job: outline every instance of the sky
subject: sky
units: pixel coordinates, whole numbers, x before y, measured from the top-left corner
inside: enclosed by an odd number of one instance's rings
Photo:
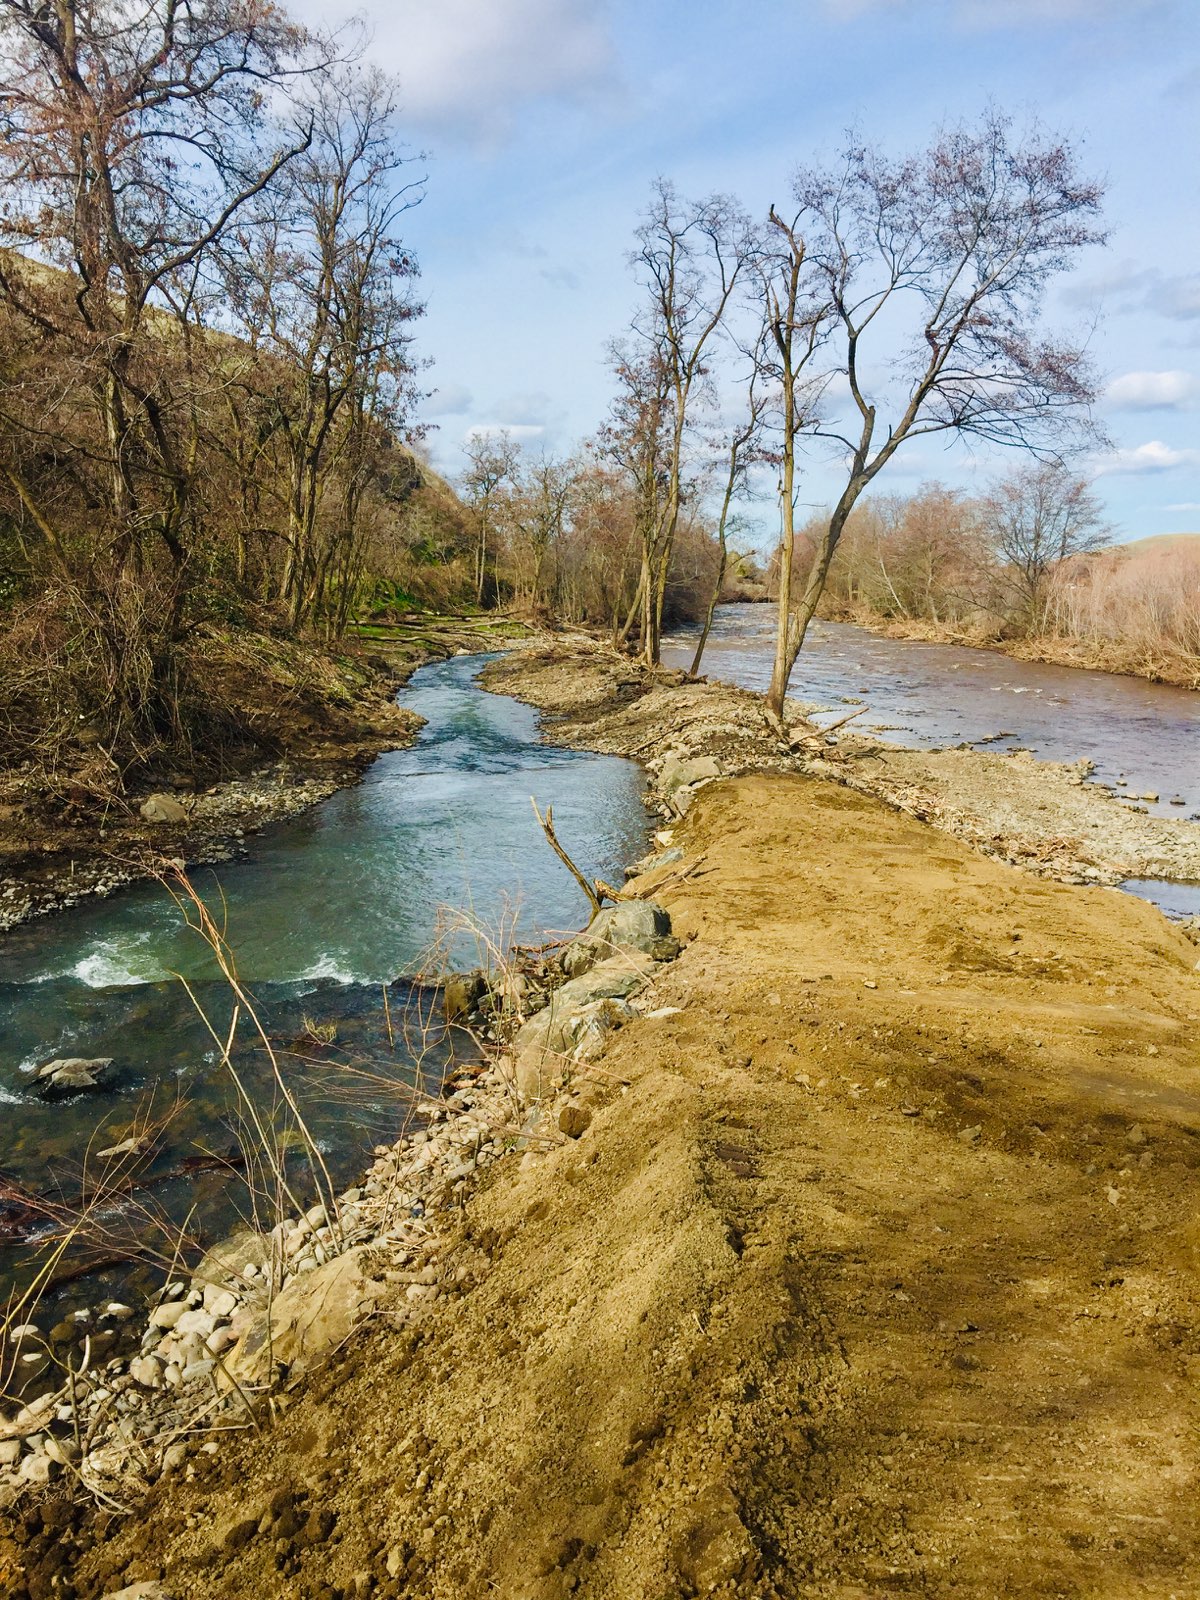
[[[300,0],[303,19],[326,24],[358,14],[371,32],[370,59],[400,80],[401,132],[428,178],[424,201],[406,217],[407,242],[419,253],[426,310],[417,335],[431,395],[423,410],[433,462],[452,476],[463,467],[462,444],[473,430],[506,428],[523,444],[562,452],[597,429],[612,394],[604,347],[627,326],[638,298],[626,257],[652,181],[665,175],[689,196],[729,190],[756,216],[785,201],[796,165],[835,154],[849,127],[897,153],[926,145],[943,123],[977,119],[989,103],[1069,137],[1089,174],[1107,180],[1108,245],[1091,249],[1047,299],[1051,326],[1088,333],[1090,351],[1106,382],[1099,416],[1113,444],[1085,463],[1119,539],[1200,528],[1200,0],[566,0]],[[916,440],[876,482],[880,491],[906,493],[932,478],[970,490],[1011,465],[1011,456]],[[828,500],[835,478],[829,461],[812,460],[797,498],[805,505]]]

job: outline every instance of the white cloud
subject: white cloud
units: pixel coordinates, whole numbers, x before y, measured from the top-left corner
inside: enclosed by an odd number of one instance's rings
[[[1117,449],[1097,459],[1094,468],[1096,476],[1120,474],[1141,475],[1160,473],[1180,467],[1200,465],[1200,449],[1176,449],[1156,439],[1135,447]]]
[[[1200,512],[1200,502],[1181,502],[1167,505],[1164,509],[1168,512],[1173,513],[1189,513]]]
[[[1058,294],[1065,303],[1089,308],[1101,304],[1108,310],[1124,313],[1145,310],[1176,320],[1200,319],[1200,274],[1169,276],[1154,268],[1139,267],[1134,261],[1124,260],[1098,276],[1078,279],[1063,285]]]
[[[616,80],[615,53],[604,5],[582,0],[366,0],[365,5],[352,0],[300,0],[296,8],[309,24],[324,25],[361,16],[372,36],[368,59],[399,79],[403,120],[436,134],[495,142],[507,133],[521,104],[546,97],[593,95],[612,89]]]
[[[469,411],[473,402],[472,392],[463,385],[456,384],[438,385],[431,395],[427,408],[430,415],[434,417],[461,415]]]
[[[547,423],[553,406],[550,396],[543,391],[530,393],[516,394],[505,397],[491,408],[494,414],[501,419],[500,425],[506,427],[536,425],[543,428]]]
[[[507,434],[518,443],[540,439],[546,432],[545,425],[521,424],[510,424],[498,421],[492,421],[475,425],[469,428],[464,435],[464,444],[472,440],[492,436]]]
[[[1200,274],[1164,278],[1148,297],[1147,303],[1151,309],[1169,317],[1185,320],[1200,317]]]
[[[1130,410],[1164,409],[1184,409],[1192,403],[1200,392],[1200,385],[1192,375],[1182,370],[1137,371],[1124,374],[1111,381],[1104,396],[1111,405]]]

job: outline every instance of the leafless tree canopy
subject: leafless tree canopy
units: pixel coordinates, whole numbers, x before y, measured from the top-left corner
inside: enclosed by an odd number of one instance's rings
[[[778,712],[848,515],[866,488],[909,441],[934,434],[953,434],[1058,459],[1096,437],[1089,409],[1097,387],[1083,346],[1044,330],[1045,288],[1084,247],[1100,241],[1100,187],[1079,174],[1073,150],[1036,129],[1016,139],[1008,119],[991,111],[977,126],[951,129],[918,155],[896,160],[869,146],[852,144],[832,168],[803,168],[793,180],[794,216],[776,224],[799,268],[804,316],[785,319],[806,329],[797,369],[808,395],[822,397],[821,409],[811,422],[785,418],[785,451],[795,431],[844,451],[845,482],[815,554],[799,604],[792,605],[787,585],[780,618],[780,649],[768,700]]]
[[[292,626],[317,617],[334,633],[344,626],[385,492],[390,454],[414,400],[408,326],[415,261],[398,236],[397,220],[418,191],[405,175],[390,85],[260,0],[152,0],[133,8],[112,0],[0,0],[0,489],[3,555],[19,600],[12,636],[38,655],[41,675],[9,674],[0,696],[0,741],[28,742],[38,726],[76,719],[95,731],[113,782],[184,735],[188,650],[210,618],[282,603]]]

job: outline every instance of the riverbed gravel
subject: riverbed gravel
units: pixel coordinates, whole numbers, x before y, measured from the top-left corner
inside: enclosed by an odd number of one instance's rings
[[[576,636],[549,647],[539,644],[516,650],[487,669],[483,684],[530,701],[545,712],[545,737],[556,742],[640,758],[653,770],[666,759],[715,759],[726,776],[765,771],[808,773],[874,796],[961,839],[990,856],[1062,882],[1115,884],[1132,877],[1200,882],[1200,824],[1185,817],[1155,817],[1090,780],[1087,760],[1068,765],[1039,761],[1026,752],[995,754],[964,748],[936,751],[909,750],[846,728],[830,735],[806,720],[801,704],[789,702],[786,733],[771,724],[757,695],[717,681],[687,682],[680,672],[655,673],[616,656],[593,640]]]

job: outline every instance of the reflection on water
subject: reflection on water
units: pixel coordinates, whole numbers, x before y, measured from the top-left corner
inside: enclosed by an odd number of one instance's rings
[[[309,1017],[332,1020],[338,1032],[332,1051],[302,1042],[287,1063],[329,1161],[345,1182],[360,1168],[363,1149],[394,1134],[404,1106],[387,1082],[440,1074],[447,1056],[416,1012],[420,993],[399,982],[388,991],[398,1046],[388,1049],[381,985],[418,969],[435,936],[441,906],[463,908],[494,936],[535,940],[580,926],[588,909],[572,877],[547,848],[528,801],[553,804],[558,831],[584,869],[611,879],[646,847],[640,773],[631,762],[542,746],[533,710],[474,686],[483,658],[473,656],[422,668],[400,699],[429,720],[413,747],[379,757],[360,784],[252,840],[248,860],[195,874],[195,885],[227,929],[240,971],[275,1038],[296,1041]],[[108,1122],[100,1144],[116,1142],[140,1108],[152,1103],[157,1114],[180,1102],[150,1171],[166,1173],[199,1147],[223,1153],[236,1147],[229,1089],[213,1039],[176,974],[185,976],[218,1035],[229,1026],[232,1001],[207,948],[162,887],[148,884],[0,935],[0,1172],[31,1188],[75,1194],[88,1139],[101,1117]],[[32,1091],[31,1072],[49,1057],[113,1056],[112,1077],[103,1092],[49,1105]],[[228,1224],[227,1177],[156,1188],[154,1201],[175,1212],[201,1195],[213,1228]],[[257,1101],[269,1108],[276,1093],[262,1046],[243,1027],[238,1062]],[[478,965],[484,952],[466,927],[448,940],[452,964]],[[372,1079],[332,1062],[369,1061]]]
[[[1134,678],[1021,661],[990,650],[880,637],[852,624],[816,622],[810,630],[792,677],[790,694],[844,716],[850,698],[860,699],[868,708],[853,726],[912,748],[942,748],[966,742],[996,751],[1022,747],[1049,761],[1073,763],[1086,757],[1096,764],[1094,778],[1133,798],[1152,792],[1159,799],[1146,803],[1154,813],[1179,817],[1200,812],[1200,693]],[[760,691],[769,684],[774,644],[774,607],[764,605],[733,605],[719,608],[701,669],[708,675]],[[673,666],[689,666],[695,643],[683,632],[664,642],[663,660]],[[1169,804],[1175,796],[1185,799],[1186,808]]]
[[[1200,693],[1134,678],[1015,660],[995,651],[882,637],[850,624],[818,622],[811,627],[791,680],[791,696],[842,716],[858,701],[866,707],[853,726],[909,748],[942,748],[967,743],[995,752],[1024,747],[1047,761],[1074,763],[1086,757],[1095,764],[1093,780],[1163,816],[1200,818]],[[768,687],[773,659],[775,612],[771,605],[733,605],[719,608],[701,668],[707,675],[759,691]],[[1200,885],[1138,880],[1124,886],[1175,916],[1200,914]],[[664,641],[662,658],[667,665],[689,667],[694,649],[694,633],[682,632]]]

